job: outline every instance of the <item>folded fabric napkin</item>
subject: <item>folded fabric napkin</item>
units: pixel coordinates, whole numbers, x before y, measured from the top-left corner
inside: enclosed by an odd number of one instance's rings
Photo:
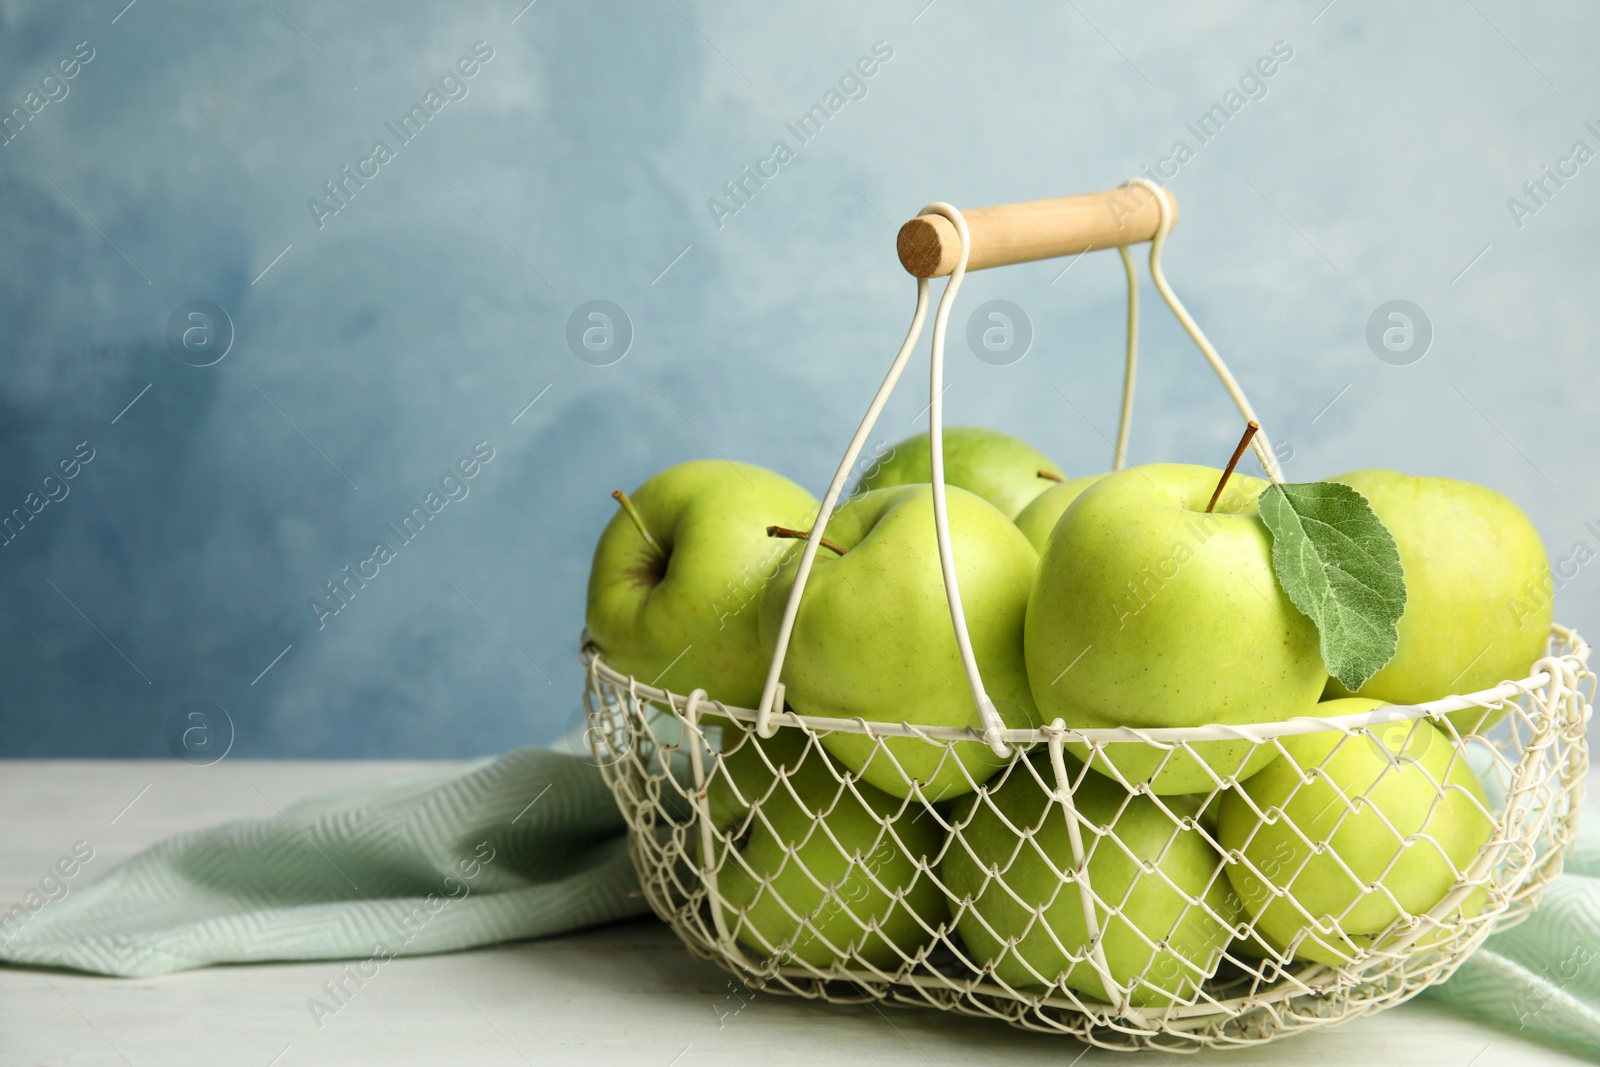
[[[625,825],[598,771],[586,760],[551,750],[519,749],[493,760],[419,774],[300,802],[276,818],[245,820],[171,837],[58,902],[0,911],[0,961],[134,978],[220,963],[404,956],[443,952],[570,931],[647,912],[626,848]],[[1546,890],[1541,906],[1525,923],[1489,939],[1450,980],[1426,995],[1479,1019],[1600,1060],[1600,826],[1585,824],[1562,877]]]
[[[1581,822],[1575,846],[1565,862],[1562,875],[1545,890],[1538,908],[1519,926],[1491,936],[1444,984],[1428,988],[1424,995],[1482,1021],[1492,1022],[1523,1036],[1561,1047],[1600,1061],[1600,824],[1591,817]]]
[[[564,932],[648,912],[626,849],[625,823],[594,765],[555,751],[527,748],[463,767],[433,770],[300,802],[276,817],[236,821],[164,840],[60,901],[0,910],[0,961],[138,978],[219,963],[420,955]]]

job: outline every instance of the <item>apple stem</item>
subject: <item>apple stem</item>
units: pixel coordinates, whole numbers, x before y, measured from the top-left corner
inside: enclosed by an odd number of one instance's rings
[[[646,526],[642,517],[633,503],[626,493],[620,489],[614,491],[611,495],[619,504],[632,520],[648,545],[653,549],[660,550],[660,545],[651,534]]]
[[[1063,482],[1064,478],[1061,475],[1041,469],[1036,472],[1037,477],[1059,483]]]
[[[1234,471],[1240,459],[1254,436],[1260,428],[1258,423],[1252,420],[1248,422],[1245,430],[1222,474],[1213,493],[1206,509],[1206,513],[1211,513],[1218,501],[1229,478]]]
[[[788,528],[777,525],[769,525],[766,529],[767,536],[772,537],[808,540],[811,535],[810,531],[805,531]],[[846,553],[844,549],[827,537],[820,538],[820,544],[841,556]]]

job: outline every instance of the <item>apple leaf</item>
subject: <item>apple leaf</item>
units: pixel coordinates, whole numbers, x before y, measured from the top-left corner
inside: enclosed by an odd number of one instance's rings
[[[1296,607],[1313,620],[1319,629],[1322,656],[1329,673],[1353,693],[1394,657],[1398,624],[1407,599],[1402,565],[1394,539],[1362,495],[1350,487],[1333,481],[1271,485],[1259,496],[1259,513],[1273,537],[1273,561],[1278,580]]]

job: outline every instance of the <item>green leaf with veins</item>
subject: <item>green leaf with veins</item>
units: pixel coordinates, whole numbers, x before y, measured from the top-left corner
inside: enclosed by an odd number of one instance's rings
[[[1296,607],[1313,620],[1319,629],[1322,657],[1329,672],[1353,693],[1395,656],[1398,623],[1406,604],[1404,573],[1395,541],[1363,496],[1347,485],[1331,482],[1271,485],[1259,496],[1259,513],[1273,536],[1273,563],[1279,582]]]

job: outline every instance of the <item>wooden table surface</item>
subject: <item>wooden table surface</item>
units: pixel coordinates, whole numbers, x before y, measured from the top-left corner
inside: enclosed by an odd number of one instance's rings
[[[829,1006],[742,990],[737,997],[726,973],[690,958],[665,926],[648,919],[567,936],[434,957],[393,960],[320,1028],[306,1004],[343,966],[332,962],[219,967],[151,979],[113,979],[0,967],[0,1067],[15,1065],[183,1065],[444,1064],[619,1064],[673,1067],[827,1064],[1091,1067],[1096,1064],[1291,1064],[1318,1067],[1486,1067],[1491,1064],[1574,1064],[1582,1062],[1418,1000],[1374,1017],[1256,1049],[1186,1056],[1158,1053],[1137,1057],[1087,1048],[1070,1039],[1026,1033],[995,1023],[925,1011]],[[273,805],[425,765],[393,762],[224,762],[209,768],[141,761],[0,761],[0,902],[10,906],[77,840],[93,844],[95,875],[169,834],[228,819],[273,816]]]

